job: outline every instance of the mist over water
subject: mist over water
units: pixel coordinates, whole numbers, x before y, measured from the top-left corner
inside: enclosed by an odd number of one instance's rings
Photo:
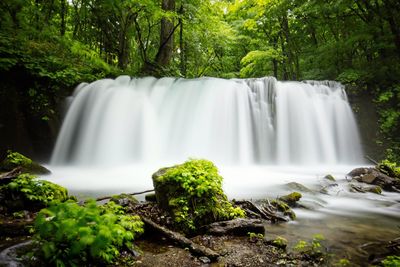
[[[160,79],[150,78],[131,79],[127,76],[121,76],[114,80],[108,79],[78,86],[62,127],[51,160],[51,165],[111,166],[129,164],[145,164],[153,162],[181,162],[189,157],[206,158],[223,165],[289,165],[354,164],[362,162],[361,146],[355,120],[342,85],[334,82],[279,82],[270,77],[256,79],[230,80],[213,78],[187,79],[165,78]]]

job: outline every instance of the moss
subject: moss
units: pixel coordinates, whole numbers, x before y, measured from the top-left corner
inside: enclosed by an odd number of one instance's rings
[[[287,203],[284,202],[280,200],[274,200],[270,203],[274,206],[275,206],[278,211],[282,212],[285,216],[290,216],[288,217],[295,221],[296,217],[296,216],[294,212]]]
[[[0,194],[4,196],[0,199],[1,205],[5,206],[8,211],[14,211],[23,209],[30,210],[37,210],[49,205],[53,201],[66,201],[68,198],[68,192],[65,188],[51,182],[37,179],[34,175],[26,174],[21,174],[9,183],[0,187]]]
[[[213,222],[227,220],[239,217],[244,217],[245,213],[242,209],[233,207],[222,190],[222,177],[218,174],[218,170],[212,162],[205,160],[196,160],[192,159],[174,167],[161,169],[153,175],[153,182],[155,190],[157,202],[161,208],[165,210],[173,217],[176,228],[181,230],[186,233],[192,233],[202,226]]]
[[[0,166],[0,170],[1,169],[5,171],[10,171],[14,169],[14,168],[21,167],[23,172],[37,174],[49,174],[50,172],[49,170],[25,156],[17,152],[14,152],[9,150],[5,159],[1,162]]]
[[[114,202],[117,204],[125,207],[126,206],[133,205],[133,206],[139,203],[139,202],[133,195],[125,194],[127,193],[122,193],[122,194],[111,196],[113,197],[109,200]]]
[[[379,186],[374,186],[370,188],[369,187],[368,191],[376,194],[382,194],[382,188]]]
[[[336,179],[330,174],[329,174],[325,176],[324,179],[334,182],[336,182]]]
[[[302,196],[302,194],[298,192],[293,192],[289,194],[281,197],[280,196],[279,200],[284,202],[290,206],[295,206],[296,202],[300,200]]]

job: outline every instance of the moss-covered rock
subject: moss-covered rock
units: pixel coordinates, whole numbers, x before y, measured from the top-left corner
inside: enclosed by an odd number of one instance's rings
[[[218,221],[228,220],[239,217],[244,217],[245,213],[242,209],[233,207],[222,190],[222,177],[218,174],[218,170],[212,162],[205,160],[196,160],[192,159],[182,164],[167,168],[163,168],[158,171],[152,176],[158,205],[164,210],[170,214],[174,221],[175,226],[182,231],[186,233],[192,233],[200,227]]]
[[[123,193],[121,194],[112,196],[112,197],[110,200],[123,207],[132,206],[134,206],[140,202],[132,195],[126,194],[127,193]]]
[[[5,171],[10,171],[18,167],[22,167],[22,172],[36,174],[48,174],[51,172],[46,168],[27,157],[17,152],[9,151],[8,152],[6,157],[0,164],[0,170]]]
[[[287,216],[291,219],[294,220],[296,219],[296,215],[294,212],[286,202],[279,200],[275,200],[271,201],[271,203],[277,210],[283,213],[283,215]]]
[[[325,179],[332,182],[336,182],[336,179],[330,174],[327,175],[323,178]]]
[[[279,200],[284,202],[290,206],[293,207],[297,204],[295,203],[300,200],[302,196],[301,193],[297,192],[293,192],[289,194],[281,197],[280,196]]]
[[[29,210],[38,210],[49,205],[53,201],[64,201],[68,199],[68,193],[65,188],[51,182],[37,179],[34,175],[26,174],[20,174],[17,178],[13,179],[10,183],[0,186],[0,205],[9,212],[17,211],[22,209]]]

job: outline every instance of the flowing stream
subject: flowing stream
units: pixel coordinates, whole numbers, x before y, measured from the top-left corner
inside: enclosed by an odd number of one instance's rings
[[[338,249],[354,248],[355,244],[345,242],[343,236],[335,233],[352,231],[347,237],[360,243],[376,239],[371,230],[376,223],[383,229],[374,231],[383,239],[388,238],[381,230],[393,236],[396,232],[396,222],[399,217],[399,195],[384,192],[381,196],[370,193],[350,193],[345,175],[354,168],[365,165],[357,125],[343,86],[339,83],[325,81],[281,82],[269,77],[256,79],[230,80],[211,78],[187,79],[165,78],[131,78],[127,76],[121,76],[114,80],[108,79],[80,85],[72,96],[49,166],[53,174],[45,178],[67,187],[71,193],[82,197],[106,195],[123,192],[136,192],[152,188],[151,174],[162,167],[180,163],[191,157],[211,159],[219,168],[224,180],[224,189],[230,198],[258,198],[274,197],[295,191],[288,183],[298,182],[312,190],[303,193],[302,203],[310,210],[298,210],[298,221],[270,229],[272,233],[304,239],[318,232],[327,236]],[[337,180],[337,186],[327,187],[325,194],[317,193],[327,184],[323,177],[331,173]]]

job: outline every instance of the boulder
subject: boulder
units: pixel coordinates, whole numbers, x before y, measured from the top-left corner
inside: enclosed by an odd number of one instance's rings
[[[153,174],[152,178],[157,202],[158,206],[172,217],[176,228],[185,233],[192,233],[196,232],[197,228],[217,221],[223,221],[245,216],[245,212],[238,207],[233,207],[222,190],[222,177],[220,176],[216,167],[212,162],[205,160],[198,160],[192,159],[182,164],[167,168],[163,168]]]
[[[258,219],[253,219],[237,218],[232,220],[226,221],[217,222],[210,224],[205,227],[208,234],[217,235],[231,235],[246,236],[249,232],[256,233],[265,234],[265,228],[262,222],[262,220]]]

